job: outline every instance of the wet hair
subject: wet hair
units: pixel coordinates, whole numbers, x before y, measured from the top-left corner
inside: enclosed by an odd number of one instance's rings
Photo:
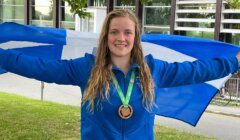
[[[112,19],[120,17],[126,17],[133,21],[135,25],[135,33],[134,46],[131,52],[131,62],[139,65],[139,72],[140,86],[142,91],[143,97],[143,103],[148,111],[153,107],[154,99],[154,85],[152,79],[150,70],[144,58],[140,37],[141,33],[138,20],[134,14],[130,10],[122,9],[117,9],[110,12],[106,17],[100,34],[97,53],[95,59],[95,63],[93,68],[84,93],[82,101],[82,105],[88,102],[88,106],[90,111],[94,111],[95,99],[98,97],[99,100],[95,103],[100,103],[100,102],[109,98],[109,94],[111,78],[113,74],[109,48],[108,47],[108,39],[109,27]]]

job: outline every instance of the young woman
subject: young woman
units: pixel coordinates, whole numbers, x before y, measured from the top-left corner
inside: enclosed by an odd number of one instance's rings
[[[96,56],[87,53],[85,57],[67,61],[67,60],[52,61],[28,56],[11,50],[0,50],[0,67],[10,72],[47,82],[52,82],[60,84],[67,84],[78,85],[81,89],[83,95],[81,111],[81,140],[94,140],[98,139],[109,140],[118,140],[123,139],[130,140],[134,139],[143,140],[149,140],[154,139],[153,130],[155,112],[152,110],[155,105],[154,100],[154,92],[155,88],[179,86],[180,85],[199,83],[223,77],[236,71],[238,67],[238,60],[240,60],[240,55],[224,58],[218,58],[210,60],[204,60],[192,62],[176,63],[169,63],[159,60],[154,59],[150,54],[144,58],[140,38],[140,31],[137,18],[129,10],[114,10],[107,15],[100,35],[98,48]]]

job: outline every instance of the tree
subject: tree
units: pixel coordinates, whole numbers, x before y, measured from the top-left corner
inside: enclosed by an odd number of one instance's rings
[[[87,5],[87,0],[63,0],[68,3],[68,4],[71,8],[70,11],[75,15],[77,14],[80,18],[84,18],[91,17],[91,14],[90,13],[86,11]],[[124,4],[128,4],[128,5],[132,3],[132,0],[123,0]],[[141,0],[142,5],[143,4],[148,4],[146,3],[153,1],[151,0]]]
[[[70,13],[71,11],[74,15],[78,14],[77,15],[82,18],[91,17],[91,14],[90,13],[86,11],[87,5],[87,0],[65,0],[63,1],[67,2],[71,9],[70,8]]]
[[[232,9],[240,9],[240,0],[227,0],[227,3],[231,10]]]
[[[227,0],[227,6],[231,9],[240,9],[240,0]],[[240,28],[240,24],[236,24],[234,25],[230,25],[230,29],[231,28],[239,29]],[[230,19],[231,18],[234,18],[234,14],[229,14]],[[237,15],[236,16],[235,18],[239,18],[239,14]]]

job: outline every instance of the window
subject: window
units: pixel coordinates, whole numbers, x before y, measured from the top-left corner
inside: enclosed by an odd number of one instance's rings
[[[3,22],[14,22],[23,24],[24,22],[24,1],[22,0],[0,0],[0,23]]]
[[[210,39],[214,39],[214,33],[212,32],[196,31],[186,31],[186,35],[185,33],[186,36],[197,37]]]
[[[70,12],[70,8],[68,4],[66,3],[68,2],[63,2],[63,1],[61,2],[60,11],[61,14],[60,17],[61,15],[60,28],[62,28],[74,30],[75,28],[75,19],[74,14]]]
[[[156,0],[151,1],[148,5],[144,6],[143,12],[143,25],[144,33],[156,33],[169,34],[170,32],[170,24],[171,6],[171,1],[167,0],[160,0],[162,1]]]
[[[31,0],[31,15],[30,24],[34,25],[41,26],[53,27],[53,0]]]

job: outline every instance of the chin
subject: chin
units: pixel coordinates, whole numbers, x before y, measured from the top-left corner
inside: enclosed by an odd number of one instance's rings
[[[130,55],[127,53],[115,53],[114,55],[118,57],[124,57]]]

